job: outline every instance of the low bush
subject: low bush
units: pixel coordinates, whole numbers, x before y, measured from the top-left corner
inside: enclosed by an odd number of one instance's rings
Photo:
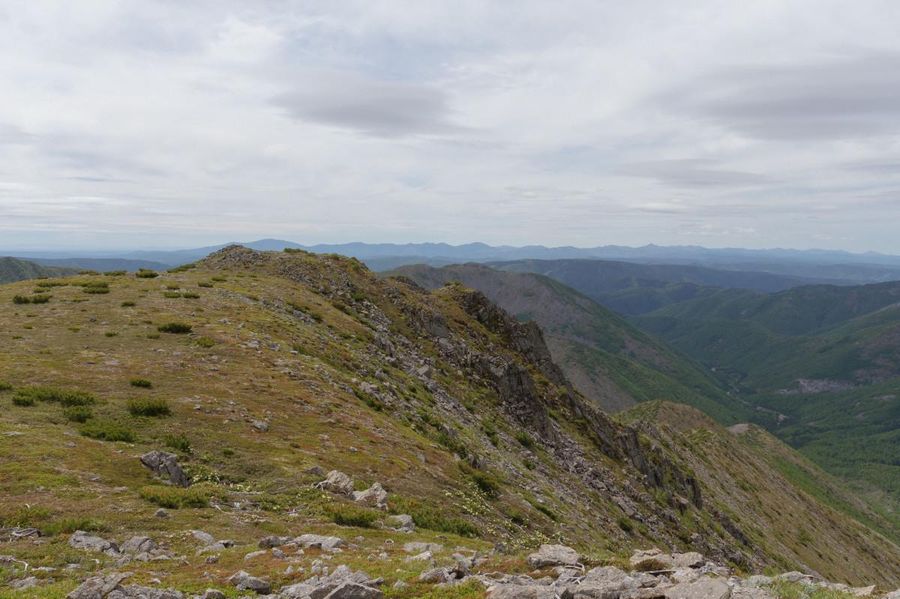
[[[172,434],[164,437],[164,442],[167,447],[174,449],[182,453],[187,454],[192,453],[192,447],[190,442],[186,435],[182,433],[178,434]]]
[[[139,399],[132,399],[128,401],[127,408],[130,414],[134,416],[155,417],[161,417],[170,416],[172,412],[167,402],[163,399],[143,398]]]
[[[183,292],[182,294],[182,298],[189,299],[197,299],[201,296],[199,294],[192,292]]]
[[[33,401],[39,401],[53,403],[58,403],[64,407],[94,405],[97,401],[93,395],[80,391],[62,389],[45,386],[32,386],[18,389],[14,398],[14,402],[18,397],[22,402],[27,400],[24,398],[29,398]]]
[[[524,431],[519,431],[515,433],[515,437],[518,442],[527,449],[532,450],[535,448],[535,441]]]
[[[36,402],[33,396],[27,395],[21,395],[17,394],[13,396],[12,401],[13,404],[20,407],[29,407],[34,406]]]
[[[415,499],[403,497],[393,497],[391,504],[393,513],[405,513],[412,517],[417,527],[438,532],[443,532],[465,537],[478,537],[478,529],[472,524],[464,519],[449,517],[442,508],[427,504]]]
[[[126,272],[125,270],[116,270],[112,271],[107,271],[103,273],[105,276],[118,277],[123,276],[127,273]]]
[[[175,334],[186,334],[192,332],[192,326],[188,324],[177,322],[171,322],[158,326],[158,330],[161,332]]]
[[[205,348],[209,348],[214,346],[216,342],[212,339],[207,337],[200,337],[196,342],[198,346]]]
[[[215,282],[224,282],[228,280],[224,277],[218,276],[213,276],[215,277],[211,277],[211,280]]]
[[[105,294],[110,292],[108,282],[102,281],[90,281],[81,284],[83,293],[92,294]]]
[[[150,389],[153,386],[151,381],[147,379],[141,378],[135,378],[130,380],[130,385],[134,387]]]
[[[183,296],[180,292],[172,291],[167,291],[163,294],[165,298],[172,299],[179,298]]]
[[[481,492],[490,497],[495,497],[499,496],[502,488],[499,480],[492,474],[472,467],[464,462],[460,462],[460,468],[465,474],[469,476]]]
[[[335,504],[327,507],[326,511],[331,520],[336,524],[343,526],[352,526],[364,528],[372,528],[381,517],[381,513],[375,510],[360,507],[348,504]]]
[[[186,264],[180,265],[167,270],[168,273],[178,273],[187,271],[196,268],[196,263],[188,263]]]
[[[80,530],[88,532],[101,532],[108,531],[110,527],[101,521],[89,518],[75,517],[77,518],[67,518],[52,521],[45,525],[38,527],[43,536],[53,536],[61,534],[70,534]]]
[[[199,486],[186,488],[158,485],[152,485],[141,488],[139,493],[142,498],[154,504],[167,509],[194,508],[208,507],[211,494],[209,489]]]
[[[0,392],[9,391],[13,389],[12,385],[4,381],[0,381]]]
[[[117,442],[132,442],[136,441],[136,434],[129,428],[121,424],[112,421],[92,419],[80,428],[80,432],[83,436],[104,441]]]
[[[84,423],[93,417],[93,412],[88,406],[72,406],[65,409],[63,413],[66,419],[71,422]]]
[[[30,296],[15,295],[12,300],[14,304],[22,305],[27,304],[43,304],[48,303],[52,296],[45,294],[38,294]]]
[[[135,274],[136,277],[141,278],[145,278],[149,279],[158,277],[160,275],[155,271],[147,269],[139,269]]]
[[[121,307],[132,307],[136,306],[136,303],[133,301],[126,301],[121,303]]]
[[[211,288],[214,286],[212,282],[202,281],[198,283],[198,287],[207,288]]]

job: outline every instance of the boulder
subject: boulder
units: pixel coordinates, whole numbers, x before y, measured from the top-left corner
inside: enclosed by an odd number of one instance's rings
[[[730,599],[731,595],[731,588],[724,580],[707,577],[704,577],[692,582],[680,583],[675,585],[665,590],[664,595],[666,599]]]
[[[100,552],[109,555],[119,555],[119,549],[116,544],[100,537],[96,536],[90,535],[84,531],[77,531],[70,536],[69,545],[74,548],[94,552]]]
[[[169,453],[156,450],[143,454],[140,458],[141,463],[156,475],[179,487],[189,487],[191,482],[178,463],[176,455]]]
[[[203,545],[207,546],[212,544],[216,542],[216,539],[210,534],[200,530],[192,530],[191,534],[196,540],[200,541]]]
[[[427,551],[434,553],[441,552],[444,548],[441,544],[424,542],[411,542],[404,544],[403,549],[406,553],[418,554]]]
[[[200,599],[226,599],[226,595],[221,591],[214,589],[206,589],[204,593],[200,597]]]
[[[382,599],[383,595],[382,590],[351,581],[346,581],[339,584],[325,596],[325,599]]]
[[[541,568],[551,566],[573,566],[577,565],[580,559],[580,555],[572,548],[562,545],[557,545],[545,544],[540,546],[538,551],[529,555],[527,559],[529,565],[535,568]]]
[[[487,597],[490,599],[558,599],[559,595],[557,589],[544,585],[527,585],[505,584],[497,584],[488,589]]]
[[[228,582],[238,590],[243,591],[249,590],[261,595],[265,595],[269,594],[271,590],[271,586],[269,582],[261,578],[255,577],[246,572],[241,570],[229,577]]]
[[[104,598],[111,592],[117,589],[121,588],[121,582],[130,576],[132,573],[114,573],[104,576],[95,576],[87,579],[78,587],[66,596],[67,599],[100,599]]]
[[[125,541],[119,548],[121,553],[132,555],[137,555],[143,553],[148,553],[157,549],[158,547],[154,541],[148,537],[144,536],[135,536]]]
[[[672,557],[675,567],[684,568],[701,568],[705,563],[705,559],[703,555],[697,552],[687,552],[685,553],[676,553],[672,554]]]
[[[304,548],[319,548],[325,550],[333,550],[341,547],[345,545],[345,541],[339,537],[310,534],[303,534],[292,541]]]
[[[269,549],[283,546],[287,544],[291,541],[290,537],[272,535],[265,537],[259,541],[258,546],[261,549]]]
[[[363,491],[356,491],[352,492],[352,497],[355,502],[359,504],[382,509],[386,507],[387,493],[379,482],[375,482],[367,489]]]
[[[107,595],[105,599],[184,599],[184,595],[179,591],[171,589],[159,589],[136,585],[129,585],[114,590]]]
[[[416,527],[412,516],[404,514],[396,515],[389,516],[386,520],[386,525],[392,529],[401,532],[413,532]]]
[[[335,494],[347,496],[352,496],[354,492],[353,483],[352,479],[344,473],[336,470],[332,470],[327,474],[326,479],[318,483],[316,487]]]

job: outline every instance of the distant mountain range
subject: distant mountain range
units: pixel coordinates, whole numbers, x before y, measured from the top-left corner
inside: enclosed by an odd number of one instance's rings
[[[532,260],[595,259],[651,264],[697,265],[723,270],[754,271],[808,279],[849,283],[880,282],[900,279],[900,256],[870,252],[858,254],[843,251],[774,249],[758,250],[731,248],[712,249],[695,246],[656,246],[631,247],[610,245],[589,248],[530,246],[493,246],[482,243],[452,245],[443,243],[377,244],[359,243],[305,245],[280,239],[263,239],[240,244],[253,249],[267,251],[289,248],[300,249],[316,253],[333,253],[355,257],[365,262],[372,270],[381,271],[418,263],[440,266],[468,262],[488,262]],[[11,252],[27,259],[53,259],[114,258],[135,261],[146,261],[175,266],[195,261],[232,243],[211,246],[167,251],[96,252],[64,253],[36,252]]]
[[[0,283],[7,283],[30,279],[65,276],[69,274],[73,274],[78,271],[72,269],[53,267],[46,267],[32,262],[10,257],[0,257]]]

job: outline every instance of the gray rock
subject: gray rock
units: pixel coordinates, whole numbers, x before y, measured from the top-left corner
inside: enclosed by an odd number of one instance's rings
[[[243,559],[246,561],[252,560],[258,557],[260,557],[268,554],[268,552],[264,550],[257,550],[259,551],[254,551],[245,555]]]
[[[143,553],[148,553],[157,549],[157,545],[151,538],[144,536],[135,536],[125,541],[119,548],[121,553],[132,555],[137,555]]]
[[[114,590],[107,595],[105,599],[184,599],[184,595],[180,591],[169,589],[159,589],[135,585],[129,585]]]
[[[13,589],[18,590],[23,590],[35,587],[40,583],[40,579],[34,576],[30,576],[25,578],[16,580],[9,582],[9,586]]]
[[[772,583],[773,579],[771,577],[762,575],[753,575],[743,580],[743,586],[757,587],[768,586]]]
[[[490,599],[558,599],[559,595],[556,589],[543,585],[529,585],[503,584],[497,584],[489,588],[487,596]]]
[[[173,484],[180,487],[189,487],[191,482],[178,463],[175,455],[170,453],[154,450],[141,456],[140,460],[143,465],[153,471],[155,475],[167,480]]]
[[[260,432],[268,432],[270,427],[269,422],[262,420],[255,420],[251,423],[254,429]]]
[[[114,543],[97,536],[90,535],[84,531],[77,531],[70,536],[69,545],[74,548],[94,552],[101,552],[110,555],[118,555],[119,551],[118,546]]]
[[[336,470],[332,470],[327,474],[326,479],[318,483],[316,487],[339,495],[352,496],[354,492],[353,483],[352,479],[344,473]]]
[[[191,533],[194,538],[199,541],[204,545],[210,545],[216,542],[216,539],[210,534],[200,530],[192,530]]]
[[[385,508],[388,495],[380,483],[375,482],[367,489],[363,491],[356,491],[352,492],[352,497],[355,502],[367,506],[381,508]]]
[[[732,588],[732,592],[731,599],[775,599],[775,596],[772,592],[765,588],[749,586],[737,586]]]
[[[703,577],[695,581],[686,583],[680,583],[665,590],[664,595],[666,599],[730,599],[731,595],[731,588],[727,583],[720,579],[716,579],[707,577]]]
[[[382,590],[351,581],[346,581],[341,583],[329,593],[325,597],[325,599],[382,599],[383,595]]]
[[[387,518],[386,523],[388,527],[400,532],[413,532],[416,528],[412,516],[404,514],[392,515]]]
[[[687,552],[685,553],[676,553],[672,554],[672,557],[675,567],[686,568],[699,568],[704,565],[705,559],[703,555],[697,552]]]
[[[238,590],[242,591],[249,590],[261,595],[269,594],[271,590],[271,586],[269,582],[261,578],[255,577],[244,571],[240,571],[229,577],[228,582]]]
[[[426,551],[430,551],[434,553],[440,552],[444,549],[443,545],[437,543],[419,542],[410,542],[403,545],[403,550],[407,553],[417,554]]]
[[[527,559],[529,565],[535,568],[540,568],[550,566],[573,566],[577,565],[580,559],[580,555],[572,548],[562,545],[557,545],[545,544],[540,546],[538,551],[529,555]]]
[[[113,573],[106,576],[96,576],[87,579],[78,587],[67,595],[67,599],[103,599],[111,592],[119,588],[122,581],[131,576],[131,573]]]
[[[163,508],[159,508],[155,513],[155,517],[160,518],[167,518],[170,516],[169,515],[168,511]]]
[[[282,546],[287,544],[291,541],[290,537],[277,536],[273,535],[274,536],[268,536],[260,540],[258,544],[259,548],[264,549],[269,549]]]
[[[331,550],[339,548],[345,545],[345,541],[339,537],[310,534],[303,534],[292,541],[304,548],[312,547],[327,550]]]
[[[432,568],[421,573],[418,579],[421,582],[438,584],[436,583],[445,583],[451,581],[453,578],[450,573],[449,569],[440,567],[438,568]]]
[[[226,595],[222,592],[218,590],[214,589],[207,589],[199,599],[226,599]]]

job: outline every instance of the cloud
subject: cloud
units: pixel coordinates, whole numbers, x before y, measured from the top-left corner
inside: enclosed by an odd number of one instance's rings
[[[700,120],[706,120],[752,138],[774,140],[811,140],[848,139],[897,135],[900,131],[900,80],[896,75],[900,70],[900,53],[863,54],[852,58],[839,57],[810,63],[751,66],[736,65],[701,76],[659,98],[657,102],[673,110],[682,111]]]
[[[307,76],[296,82],[294,90],[277,95],[271,102],[281,108],[292,118],[354,130],[369,135],[388,138],[424,134],[447,133],[456,128],[449,122],[450,110],[446,93],[428,85],[370,79],[351,74],[330,72]]]
[[[712,160],[698,159],[676,159],[623,164],[617,169],[618,173],[631,176],[653,179],[662,185],[684,188],[729,187],[743,187],[759,185],[770,182],[768,178],[760,174],[717,168],[717,162]]]

